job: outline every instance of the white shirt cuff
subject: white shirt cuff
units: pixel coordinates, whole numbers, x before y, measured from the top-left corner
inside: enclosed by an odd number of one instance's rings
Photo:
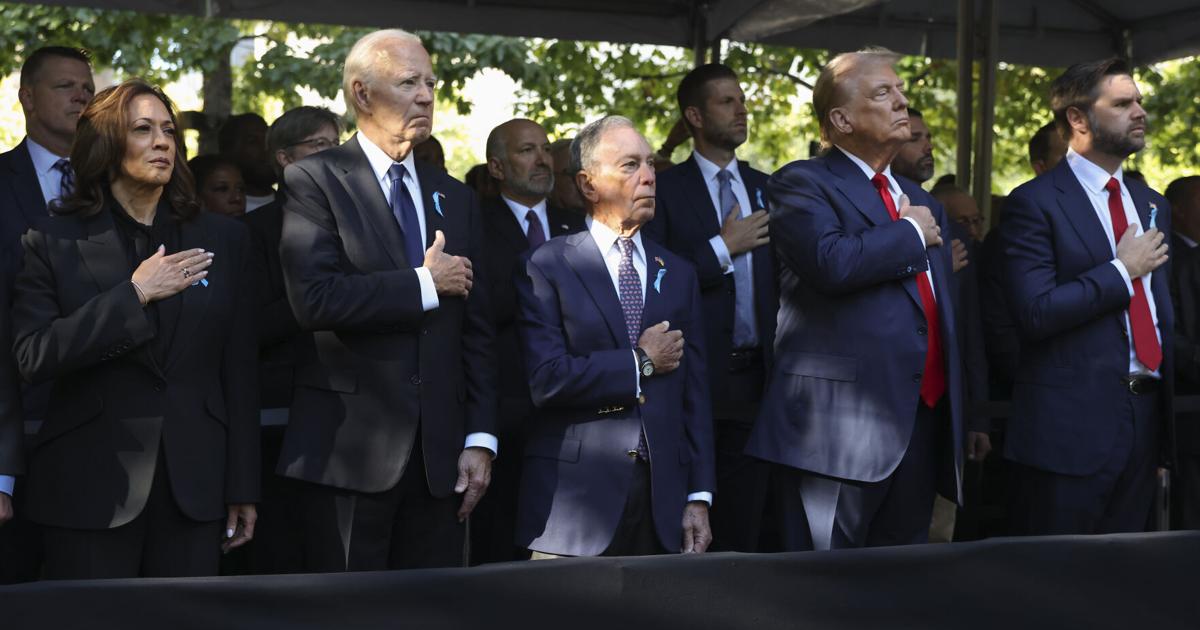
[[[426,312],[437,309],[440,304],[435,285],[432,278],[432,275],[428,268],[420,267],[415,269],[420,284],[423,310]]]
[[[479,447],[484,448],[492,452],[494,459],[498,454],[498,438],[494,435],[484,432],[475,432],[467,435],[465,441],[464,448]]]
[[[923,231],[920,226],[914,218],[910,217],[902,217],[902,219],[907,221],[916,229],[918,236],[921,240],[922,246],[923,248],[927,248],[927,244],[924,235]]]
[[[0,475],[0,493],[12,496],[15,482],[15,477],[4,475]]]
[[[640,397],[642,392],[640,384],[641,375],[640,362],[636,350],[632,351],[633,355],[636,381],[636,397]]]
[[[711,507],[713,499],[713,496],[711,492],[704,491],[702,492],[696,492],[690,493],[687,497],[687,502],[702,501],[706,503]]]
[[[1118,271],[1126,285],[1128,293],[1130,297],[1134,297],[1134,289],[1131,278],[1128,271],[1123,262],[1118,259],[1113,259],[1111,262]]]
[[[723,239],[719,234],[709,239],[709,242],[720,265],[724,274],[734,273],[734,265],[729,251]]]

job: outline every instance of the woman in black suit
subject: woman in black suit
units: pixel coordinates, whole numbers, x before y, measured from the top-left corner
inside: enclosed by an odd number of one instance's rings
[[[28,518],[45,526],[46,576],[54,578],[215,575],[221,550],[240,545],[252,538],[259,492],[256,348],[246,228],[235,220],[199,211],[172,104],[157,88],[135,79],[98,93],[82,113],[70,159],[75,172],[74,189],[42,224],[33,227],[23,238],[24,266],[17,278],[13,303],[14,353],[24,379],[53,382],[47,418],[33,441],[27,468]]]

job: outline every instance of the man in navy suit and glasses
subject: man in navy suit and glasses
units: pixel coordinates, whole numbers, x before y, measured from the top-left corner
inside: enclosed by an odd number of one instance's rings
[[[1059,133],[1069,142],[1067,156],[1052,169],[1013,191],[1006,202],[1000,237],[1005,267],[1003,284],[1022,339],[1004,455],[1015,464],[1009,527],[1016,534],[1083,534],[1145,530],[1153,503],[1157,465],[1170,442],[1173,383],[1173,314],[1166,263],[1170,215],[1167,200],[1141,182],[1123,176],[1121,162],[1144,147],[1147,121],[1141,94],[1125,61],[1111,59],[1071,66],[1051,85],[1051,104]]]
[[[893,68],[897,55],[880,49],[838,55],[822,70],[814,87],[813,103],[828,150],[822,157],[790,164],[773,175],[768,186],[772,216],[771,237],[779,268],[780,301],[774,371],[746,452],[777,464],[782,539],[787,550],[820,549],[918,543],[927,539],[935,491],[959,500],[963,441],[961,378],[950,287],[951,255],[941,239],[947,222],[942,206],[912,181],[892,175],[889,165],[911,133],[904,88]]]
[[[761,401],[769,371],[778,303],[774,262],[769,242],[765,197],[768,175],[737,159],[736,150],[749,136],[747,101],[734,70],[721,64],[707,64],[690,71],[680,83],[677,95],[681,116],[693,139],[694,151],[686,161],[659,174],[655,214],[644,233],[695,265],[700,282],[705,316],[706,348],[715,427],[719,502],[713,512],[714,550],[759,552],[762,523],[768,500],[770,465],[742,453]]]
[[[535,413],[528,428],[518,512],[517,543],[535,552],[534,557],[652,554],[674,552],[703,552],[712,540],[707,517],[714,484],[713,445],[699,288],[691,265],[639,233],[655,211],[654,152],[628,119],[611,115],[586,126],[572,142],[572,158],[590,219],[587,231],[551,239],[533,251],[515,274],[519,308],[518,330]]]

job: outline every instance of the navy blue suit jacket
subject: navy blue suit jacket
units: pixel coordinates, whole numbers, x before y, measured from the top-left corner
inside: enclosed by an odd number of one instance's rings
[[[622,515],[636,463],[627,453],[637,446],[643,425],[650,453],[654,521],[660,541],[667,550],[679,549],[682,539],[682,517],[688,493],[715,489],[714,451],[704,352],[699,288],[690,264],[648,239],[643,239],[647,261],[647,287],[643,313],[643,328],[665,320],[683,333],[686,348],[679,369],[641,380],[643,403],[637,399],[637,373],[619,299],[596,243],[588,231],[554,238],[531,253],[515,275],[519,309],[518,328],[535,411],[526,445],[517,522],[517,543],[537,551],[572,556],[599,555],[609,546]]]
[[[723,273],[709,240],[720,233],[720,223],[695,156],[665,171],[658,176],[655,215],[642,232],[695,265],[700,284],[704,311],[710,385],[715,406],[727,399],[728,371],[735,315],[735,275]],[[778,294],[773,253],[768,244],[752,251],[756,320],[759,339],[764,352],[764,371],[769,371],[778,307]],[[768,175],[752,168],[745,162],[739,162],[739,171],[754,210],[764,209]],[[720,418],[727,412],[717,412]]]
[[[1115,256],[1087,195],[1065,159],[1056,168],[1015,189],[1007,199],[1001,228],[1006,294],[1022,339],[1004,455],[1014,461],[1060,474],[1085,475],[1098,471],[1110,454],[1118,422],[1123,421],[1128,392],[1123,380],[1129,373],[1129,346],[1123,319],[1130,302],[1127,286],[1111,261]],[[1173,383],[1173,309],[1169,292],[1169,264],[1153,273],[1151,285],[1161,333],[1164,361],[1160,369],[1166,387],[1162,405],[1164,430],[1169,429]],[[1124,179],[1144,228],[1149,229],[1150,205],[1158,206],[1157,227],[1170,236],[1170,207],[1163,197],[1131,177]]]
[[[954,478],[942,474],[938,491],[951,499],[959,496],[962,454],[962,382],[950,283],[952,270],[950,246],[924,248],[910,221],[892,221],[878,193],[864,173],[839,150],[833,149],[825,156],[789,164],[773,175],[768,186],[772,215],[772,242],[780,266],[780,309],[773,377],[759,418],[746,449],[748,454],[806,471],[854,481],[877,482],[891,475],[905,454],[916,417],[927,346],[926,325],[915,277],[932,265],[947,376],[946,400],[953,433]],[[928,206],[947,235],[947,220],[942,206],[910,180],[896,178],[913,205]]]

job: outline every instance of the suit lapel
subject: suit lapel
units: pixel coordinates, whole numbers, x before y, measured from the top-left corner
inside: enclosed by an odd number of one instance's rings
[[[434,179],[432,168],[421,162],[414,161],[422,194],[425,219],[425,247],[427,248],[431,246],[436,236],[436,231],[441,230],[445,232],[448,222],[444,214],[448,207],[449,199],[441,192],[438,184]],[[445,234],[448,242],[451,235]]]
[[[384,250],[397,268],[408,268],[402,234],[383,192],[356,136],[340,147],[331,150],[340,152],[335,174],[357,207],[361,209],[366,219],[384,244]]]
[[[588,232],[581,232],[568,237],[568,246],[564,250],[564,257],[598,307],[618,347],[628,347],[628,335],[620,302],[606,265],[594,240]]]
[[[1108,237],[1104,232],[1103,226],[1096,216],[1090,199],[1070,168],[1068,162],[1064,158],[1052,172],[1055,184],[1059,192],[1058,201],[1061,209],[1091,255],[1095,265],[1113,259]]]
[[[1150,230],[1150,201],[1145,189],[1136,184],[1130,186],[1127,182],[1126,187],[1129,191],[1137,213],[1141,222],[1143,230]]]
[[[551,238],[580,231],[583,227],[582,222],[577,216],[573,216],[569,211],[548,205],[547,206],[547,215],[549,222],[550,234]]]
[[[892,222],[891,216],[888,212],[878,192],[871,183],[870,179],[839,149],[833,146],[823,159],[832,173],[839,178],[836,186],[849,200],[853,206],[874,226],[885,225]]]
[[[487,210],[492,216],[490,217],[492,225],[496,226],[499,238],[506,242],[513,251],[522,252],[529,248],[529,243],[525,234],[521,232],[520,226],[508,205],[501,198],[497,198],[487,203]]]
[[[669,302],[664,296],[674,286],[673,279],[666,267],[664,252],[653,240],[643,237],[642,242],[645,248],[646,264],[646,285],[641,327],[643,331],[650,326],[669,319]],[[658,279],[661,271],[661,280]]]
[[[27,139],[22,141],[10,155],[9,166],[13,184],[12,189],[17,199],[19,209],[29,225],[40,218],[46,216],[48,211],[28,146]]]
[[[721,227],[717,209],[714,207],[708,187],[694,155],[679,167],[683,170],[684,184],[682,188],[701,225],[704,234],[714,235],[720,233]]]
[[[203,321],[211,293],[213,281],[222,282],[234,282],[232,275],[214,275],[210,268],[210,274],[213,278],[208,285],[196,284],[185,288],[182,293],[183,303],[177,318],[174,332],[171,338],[166,368],[169,370],[186,349],[191,340],[195,337],[193,333],[199,323]],[[232,256],[231,252],[218,252],[201,216],[180,224],[181,251],[198,248],[215,253],[213,265],[230,264],[225,257]]]

